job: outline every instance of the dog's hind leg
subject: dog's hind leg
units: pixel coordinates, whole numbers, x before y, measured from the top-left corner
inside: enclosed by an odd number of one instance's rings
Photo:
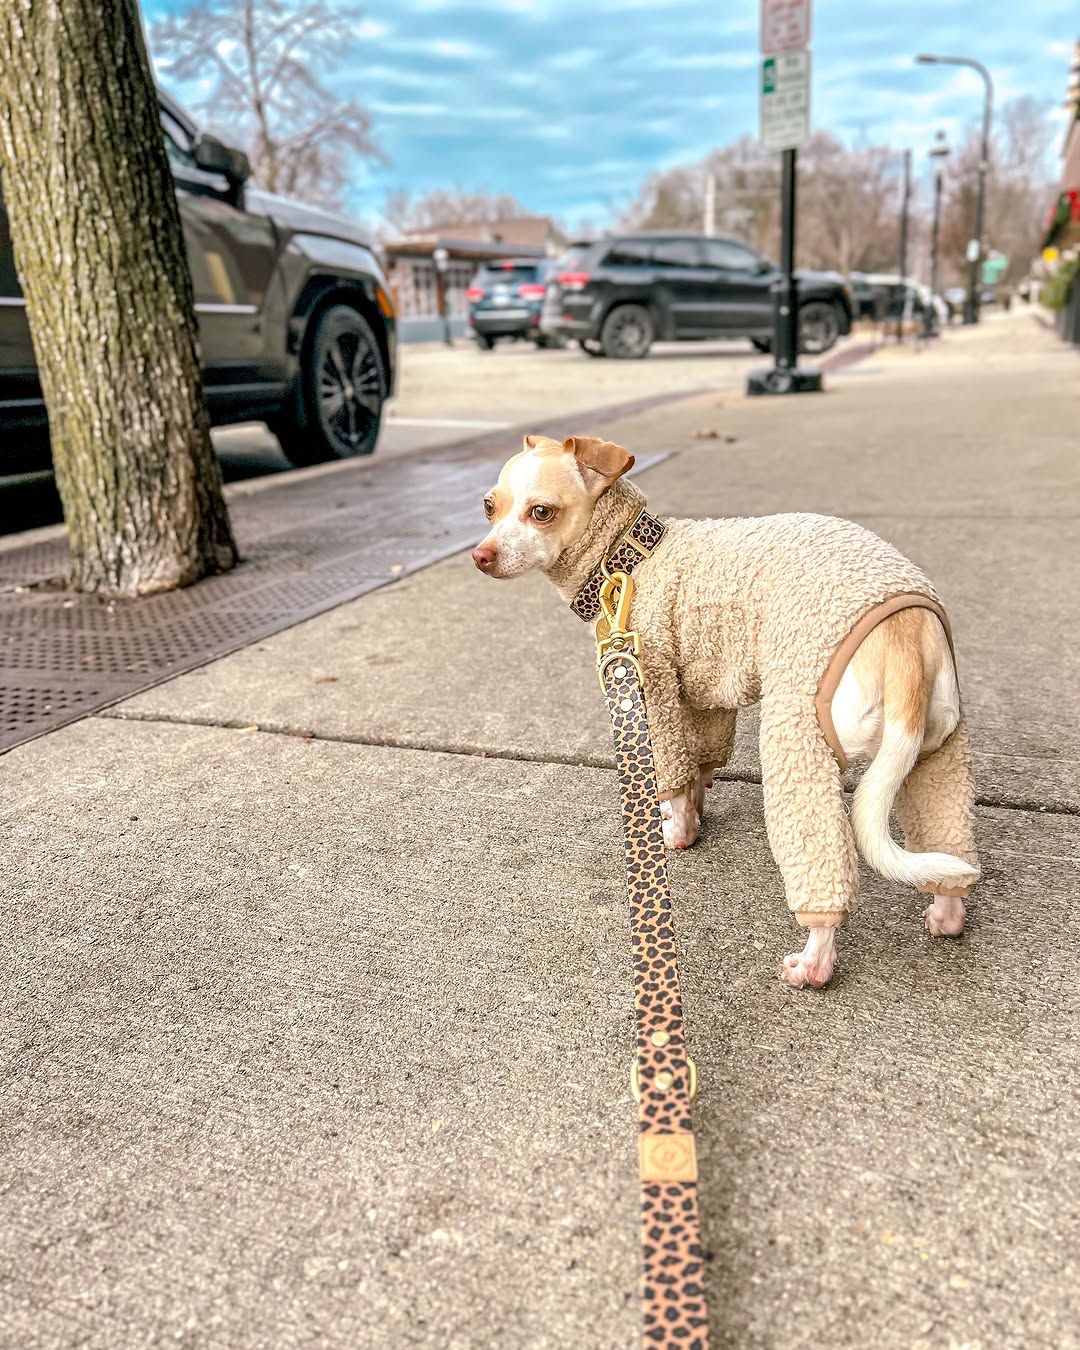
[[[978,863],[973,830],[974,791],[971,774],[969,738],[962,718],[949,738],[928,757],[918,762],[900,789],[895,804],[895,811],[903,830],[906,848],[915,852],[945,853],[976,867]],[[966,899],[971,889],[970,884],[949,884],[949,878],[943,877],[919,887],[933,899],[924,913],[925,927],[935,937],[958,937],[964,928]]]
[[[812,699],[797,694],[768,693],[761,703],[760,743],[765,814],[770,847],[783,877],[788,906],[799,924],[811,930],[805,951],[787,958],[780,978],[794,987],[825,984],[835,963],[835,928],[843,923],[856,902],[858,877],[855,843],[847,817],[839,767],[822,733]]]

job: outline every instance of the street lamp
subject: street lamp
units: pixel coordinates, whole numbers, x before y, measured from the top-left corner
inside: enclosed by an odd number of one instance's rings
[[[939,288],[939,248],[940,212],[943,184],[943,162],[950,152],[944,131],[939,130],[929,153],[934,163],[934,199],[931,241],[930,278],[930,305],[924,309],[924,337],[936,337],[937,329],[935,303]]]
[[[920,54],[915,58],[918,64],[951,64],[972,68],[980,74],[985,84],[984,110],[980,162],[978,168],[978,179],[974,234],[968,246],[969,277],[968,294],[965,302],[964,319],[965,324],[977,323],[979,318],[979,285],[978,270],[981,257],[985,194],[985,182],[988,165],[993,86],[989,72],[981,63],[971,58],[925,54]]]

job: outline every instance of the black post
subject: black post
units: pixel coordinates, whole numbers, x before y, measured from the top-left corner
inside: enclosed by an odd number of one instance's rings
[[[799,321],[798,280],[795,274],[796,192],[797,150],[782,150],[782,177],[780,277],[773,285],[773,350],[775,363],[773,367],[750,372],[747,382],[747,395],[785,394],[823,391],[823,373],[817,368],[799,366]]]
[[[908,148],[904,153],[903,191],[900,224],[899,247],[899,262],[901,289],[901,306],[897,321],[897,341],[903,341],[903,323],[907,305],[907,259],[908,225],[911,178],[911,152]]]
[[[985,201],[985,187],[989,161],[989,143],[991,119],[992,85],[989,73],[977,63],[971,62],[985,80],[984,112],[978,177],[974,235],[974,240],[978,245],[977,256],[970,261],[968,294],[965,307],[965,323],[978,323],[980,315],[980,298],[979,269],[981,265]]]
[[[774,345],[777,368],[787,371],[796,369],[798,362],[798,282],[795,276],[796,164],[797,151],[793,149],[782,150],[782,200],[780,281],[775,293],[774,328],[775,338]]]
[[[940,165],[935,170],[934,201],[931,244],[931,300],[938,294],[939,284],[939,257],[940,215],[943,186],[943,175]]]

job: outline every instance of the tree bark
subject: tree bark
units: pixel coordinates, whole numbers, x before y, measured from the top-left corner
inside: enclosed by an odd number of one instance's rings
[[[209,572],[228,570],[236,558],[204,401],[191,283],[177,205],[136,0],[3,0],[0,4],[0,166],[15,252],[49,420],[54,468],[65,514],[76,589],[124,595],[148,594],[190,584]]]

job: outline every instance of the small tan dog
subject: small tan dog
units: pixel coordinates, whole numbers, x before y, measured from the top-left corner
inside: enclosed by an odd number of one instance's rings
[[[593,438],[571,437],[563,443],[530,435],[483,502],[491,531],[471,555],[478,570],[500,579],[540,569],[584,620],[596,617],[601,561],[634,573],[631,625],[642,635],[647,708],[668,847],[687,847],[697,839],[705,790],[731,753],[736,709],[760,702],[762,783],[769,840],[795,920],[809,930],[805,950],[786,957],[781,978],[792,987],[825,985],[836,963],[835,933],[856,903],[857,845],[869,864],[887,878],[916,886],[932,897],[924,923],[933,936],[959,936],[965,922],[964,900],[979,874],[972,829],[973,788],[947,620],[927,579],[912,563],[875,535],[849,522],[809,514],[721,520],[659,520],[646,512],[643,494],[622,477],[635,461],[623,447]],[[841,775],[847,758],[870,759],[847,815]],[[900,848],[888,829],[892,809],[901,821],[907,848]]]

